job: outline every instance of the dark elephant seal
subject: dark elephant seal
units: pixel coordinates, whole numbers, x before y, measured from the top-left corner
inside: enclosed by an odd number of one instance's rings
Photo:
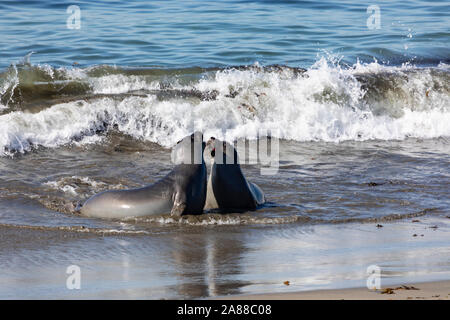
[[[172,159],[176,165],[174,169],[159,181],[145,187],[127,190],[111,190],[100,193],[87,200],[80,210],[81,214],[89,217],[108,218],[120,218],[153,215],[168,213],[175,216],[190,214],[201,214],[206,200],[206,192],[207,172],[203,157],[204,147],[203,136],[200,132],[196,132],[191,135],[179,141],[172,151]]]
[[[239,164],[237,152],[233,146],[228,143],[219,140],[212,137],[208,142],[204,152],[212,157],[210,174],[207,185],[207,197],[205,205],[205,209],[219,209],[220,211],[227,212],[247,210],[254,210],[265,202],[265,197],[263,191],[255,184],[247,180],[244,175]]]

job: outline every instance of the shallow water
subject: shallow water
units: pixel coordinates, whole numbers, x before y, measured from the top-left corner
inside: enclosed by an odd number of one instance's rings
[[[281,141],[279,169],[275,175],[261,175],[261,165],[242,165],[248,179],[261,187],[267,195],[267,203],[255,212],[225,215],[211,213],[198,217],[175,219],[167,215],[153,217],[133,218],[117,222],[107,222],[79,217],[75,208],[92,195],[104,190],[131,188],[149,184],[163,177],[173,166],[170,160],[170,151],[151,143],[139,143],[127,146],[127,137],[111,135],[105,139],[110,143],[67,147],[50,150],[39,150],[21,156],[0,158],[1,171],[0,200],[2,222],[10,224],[25,224],[53,227],[69,225],[91,227],[115,225],[119,229],[146,230],[150,232],[155,224],[206,224],[337,223],[385,221],[424,215],[438,216],[448,214],[450,204],[448,198],[450,151],[448,139],[444,138],[428,140],[384,141],[329,143],[304,143]],[[25,208],[19,211],[12,204]]]
[[[381,2],[381,29],[368,30],[366,6],[347,2],[281,1],[153,2],[77,2],[81,9],[81,30],[66,29],[68,3],[47,1],[7,2],[1,3],[0,34],[2,49],[0,56],[0,263],[2,268],[0,298],[198,298],[243,293],[364,286],[368,265],[379,264],[387,281],[448,280],[449,261],[450,121],[449,20],[447,3],[435,1]],[[195,130],[202,131],[206,140],[211,136],[246,144],[248,153],[239,153],[244,160],[257,149],[255,145],[269,140],[280,142],[275,175],[263,175],[264,164],[245,162],[242,167],[246,177],[264,190],[268,202],[254,212],[222,214],[207,212],[201,215],[176,218],[166,215],[118,220],[89,219],[78,215],[76,208],[91,196],[104,190],[139,187],[157,181],[174,167],[169,158],[172,145]],[[81,292],[65,289],[66,267],[72,264],[80,265],[83,275]],[[294,285],[287,287],[282,284],[287,279]]]

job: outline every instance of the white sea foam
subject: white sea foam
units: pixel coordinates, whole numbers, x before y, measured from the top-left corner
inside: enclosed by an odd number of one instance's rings
[[[271,217],[259,217],[243,214],[212,214],[208,213],[203,215],[175,217],[168,216],[142,217],[136,218],[130,217],[123,220],[130,221],[149,223],[155,223],[163,225],[187,225],[196,226],[219,225],[242,225],[247,224],[251,225],[270,224],[284,224],[297,222],[303,220],[303,218],[297,216],[277,217],[269,218]]]
[[[62,184],[58,181],[49,181],[42,184],[53,189],[60,190],[71,195],[78,195],[78,193],[76,191],[77,188],[75,186],[67,185],[60,185]]]
[[[0,154],[29,151],[33,146],[57,147],[69,143],[96,143],[102,139],[102,131],[113,126],[134,138],[155,142],[167,147],[174,145],[178,140],[195,130],[202,130],[206,136],[214,135],[221,139],[256,138],[260,129],[278,132],[278,137],[300,141],[316,141],[339,142],[347,140],[362,141],[372,139],[392,140],[410,137],[431,138],[450,135],[450,96],[448,90],[448,69],[445,64],[436,68],[418,69],[407,65],[399,67],[384,66],[377,63],[357,64],[350,68],[343,68],[321,59],[301,76],[296,77],[287,69],[280,72],[265,72],[252,69],[244,70],[223,70],[191,84],[177,87],[188,90],[213,91],[219,92],[216,100],[206,101],[187,99],[158,100],[154,95],[127,97],[121,100],[107,98],[58,104],[34,114],[20,111],[11,112],[0,116]],[[140,76],[108,75],[98,78],[89,78],[77,68],[71,71],[73,77],[83,78],[90,83],[96,93],[121,93],[133,90],[158,88],[157,83]],[[230,92],[238,93],[231,98]]]
[[[133,75],[129,76],[118,74],[116,75],[110,75],[104,76],[97,78],[90,78],[89,81],[90,84],[94,93],[105,94],[113,94],[126,93],[132,91],[144,89],[150,90],[159,88],[159,83],[155,81],[148,83],[144,77],[136,76]]]
[[[109,185],[105,183],[100,181],[96,181],[88,177],[72,176],[70,177],[63,177],[56,180],[52,180],[44,182],[43,185],[48,187],[52,189],[61,191],[69,195],[76,196],[81,196],[80,191],[81,186],[83,185],[90,189],[90,192],[98,192],[107,189],[120,189],[124,186],[120,184],[113,185]]]

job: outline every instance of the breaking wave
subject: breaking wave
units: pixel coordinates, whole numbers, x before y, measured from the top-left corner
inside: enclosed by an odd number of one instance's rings
[[[408,65],[386,66],[376,62],[345,67],[329,59],[322,58],[307,70],[282,66],[263,66],[257,65],[219,69],[130,69],[107,66],[98,66],[87,68],[56,68],[31,64],[13,65],[0,75],[0,156],[26,152],[38,147],[56,148],[63,145],[97,143],[113,130],[128,135],[131,139],[154,142],[169,148],[183,137],[195,130],[202,130],[206,136],[213,135],[223,139],[232,140],[241,138],[254,139],[264,130],[284,140],[340,142],[348,140],[361,141],[377,139],[386,140],[401,140],[409,137],[432,138],[450,135],[450,70],[447,64],[423,68]]]

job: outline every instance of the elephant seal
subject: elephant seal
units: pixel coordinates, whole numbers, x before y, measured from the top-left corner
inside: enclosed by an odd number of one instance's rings
[[[176,164],[175,168],[162,179],[150,185],[141,188],[125,190],[111,190],[100,193],[87,200],[80,210],[81,214],[89,217],[106,218],[120,218],[161,214],[168,213],[175,216],[179,216],[187,214],[201,214],[206,200],[206,192],[207,172],[203,157],[204,148],[203,135],[198,131],[178,142],[172,151],[172,161]]]
[[[211,156],[211,168],[207,186],[207,197],[205,205],[205,209],[218,209],[223,212],[228,212],[248,210],[254,210],[265,202],[265,197],[263,191],[255,184],[248,181],[243,174],[238,159],[237,150],[230,144],[211,137],[206,146],[205,153]]]

